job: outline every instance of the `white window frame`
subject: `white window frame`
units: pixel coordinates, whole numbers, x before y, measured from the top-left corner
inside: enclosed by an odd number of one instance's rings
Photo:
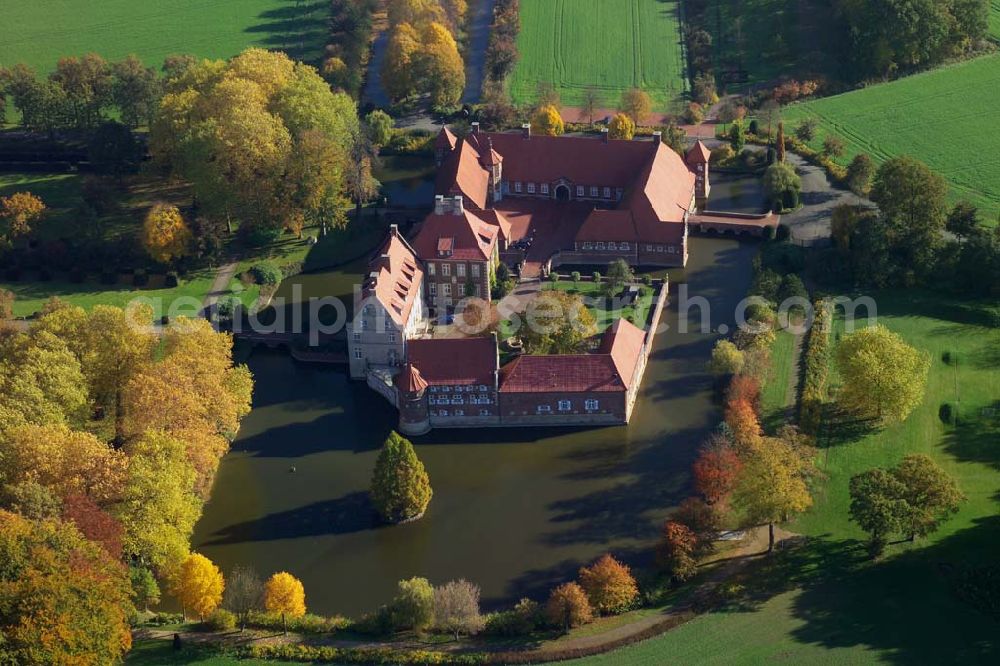
[[[584,250],[592,250],[593,248],[593,243],[591,242],[584,242],[582,246]]]
[[[470,267],[470,273],[471,277],[476,278],[481,277],[481,271],[479,263],[473,263]]]
[[[590,197],[595,198],[599,197],[599,190],[598,186],[590,186]]]
[[[536,188],[536,186],[534,182],[528,182],[527,185],[527,193],[530,194],[535,194]]]
[[[436,272],[436,268],[434,263],[429,261],[428,266],[428,274],[431,276],[435,276]]]
[[[391,343],[395,343],[397,340],[395,331],[391,331],[389,332],[388,333],[388,341]]]
[[[353,335],[353,340],[356,342],[360,342],[362,336],[360,332],[354,332]]]
[[[437,295],[437,283],[433,282],[429,282],[429,293],[432,297]]]
[[[456,276],[460,278],[465,277],[466,271],[466,266],[464,263],[456,264]]]
[[[451,287],[453,286],[449,283],[442,283],[442,295],[447,298],[451,298],[452,293]]]
[[[585,409],[588,411],[595,411],[599,409],[599,401],[595,399],[586,399],[585,402]]]
[[[546,404],[542,405],[537,405],[536,409],[536,413],[542,414],[543,413],[551,413],[551,406]]]
[[[514,183],[514,189],[515,193],[521,193],[522,191],[522,184],[519,180]]]
[[[486,409],[480,409],[479,414],[479,415],[484,417],[486,416],[490,416],[491,414],[490,410]]]
[[[444,277],[451,277],[451,264],[447,263],[442,263],[441,267],[442,269],[440,274]]]
[[[617,200],[621,200],[623,196],[623,188],[616,188],[615,192]]]
[[[657,253],[661,253],[664,251],[662,245],[656,245],[656,251]]]
[[[622,242],[618,245],[620,250],[624,250],[626,251],[630,249],[629,244],[628,242]]]
[[[550,194],[549,189],[549,184],[547,183],[541,183],[540,188],[541,194],[546,195]]]
[[[616,250],[617,248],[616,243],[613,241],[609,241],[607,244],[607,249],[610,250]]]
[[[596,249],[599,250],[604,250],[605,248],[605,242],[599,240],[596,244]]]
[[[569,400],[558,400],[558,411],[570,411],[572,408],[572,402]]]
[[[441,416],[446,417],[449,415],[448,410],[444,409],[442,409],[437,412]]]
[[[576,188],[576,197],[581,198],[585,196],[585,189],[583,185],[577,185]]]
[[[464,410],[453,410],[453,415],[457,417],[464,417]]]
[[[611,197],[611,188],[609,187],[604,187],[603,190],[603,198],[608,199],[612,198]]]
[[[354,356],[355,360],[361,360],[364,358],[363,353],[363,351],[361,347],[355,347],[354,352]]]

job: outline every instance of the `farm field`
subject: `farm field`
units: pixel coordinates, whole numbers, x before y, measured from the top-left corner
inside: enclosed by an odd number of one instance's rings
[[[851,433],[845,428],[831,428],[820,440],[820,468],[827,478],[822,480],[813,509],[787,528],[812,538],[804,545],[782,553],[741,581],[749,589],[748,602],[704,615],[664,635],[617,652],[575,662],[583,666],[660,664],[667,655],[674,663],[743,664],[785,661],[792,663],[995,663],[1000,654],[1000,638],[995,621],[956,598],[954,591],[958,578],[972,567],[993,563],[1000,543],[1000,448],[1000,418],[982,410],[996,405],[1000,390],[1000,329],[976,323],[984,310],[950,305],[947,298],[933,294],[888,292],[874,295],[879,307],[879,321],[904,337],[911,344],[928,352],[932,360],[925,400],[904,423],[875,432]],[[894,464],[908,453],[925,453],[935,458],[959,483],[968,500],[937,534],[915,544],[892,544],[883,562],[868,561],[861,531],[848,520],[848,483],[851,475],[874,467]],[[962,424],[946,428],[938,419],[938,407],[945,402],[961,404]],[[946,365],[941,358],[945,351],[959,358],[958,365]],[[843,331],[843,321],[836,322],[834,335]]]
[[[794,127],[807,116],[819,120],[819,130],[811,146],[819,149],[827,133],[834,133],[845,141],[848,150],[838,161],[846,165],[857,152],[868,152],[877,162],[906,153],[923,161],[950,182],[953,199],[966,199],[984,209],[986,221],[995,225],[1000,207],[1000,135],[995,130],[994,114],[1000,103],[1000,55],[994,55],[919,74],[890,83],[791,106],[784,111],[786,127]]]
[[[623,91],[633,87],[643,88],[661,105],[684,92],[687,86],[680,31],[679,4],[676,0],[521,0],[521,28],[518,40],[520,59],[510,81],[510,92],[516,103],[533,101],[539,83],[551,83],[557,88],[565,105],[579,104],[586,87],[594,86],[602,97],[602,104],[615,106]]]
[[[154,2],[136,2],[132,0],[43,0],[32,2],[7,2],[4,7],[2,37],[0,41],[0,67],[23,62],[43,72],[53,69],[59,57],[95,52],[112,61],[134,53],[148,65],[158,67],[168,54],[189,53],[199,57],[220,58],[229,57],[252,45],[284,50],[297,59],[319,60],[326,35],[327,3],[316,0],[297,2],[293,0],[158,0]]]

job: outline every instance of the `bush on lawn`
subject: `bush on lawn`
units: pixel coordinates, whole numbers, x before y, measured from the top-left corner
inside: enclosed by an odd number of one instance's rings
[[[280,283],[283,277],[280,267],[269,261],[263,261],[250,268],[250,273],[256,283],[262,285],[276,285]]]

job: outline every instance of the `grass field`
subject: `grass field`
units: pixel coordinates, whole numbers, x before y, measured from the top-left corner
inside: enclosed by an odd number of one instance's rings
[[[794,399],[794,393],[788,391],[795,360],[795,335],[785,330],[780,330],[776,333],[775,342],[772,348],[770,373],[767,380],[762,388],[761,397],[761,404],[762,424],[768,432],[773,432],[785,422],[785,410]]]
[[[167,640],[140,640],[135,642],[133,648],[125,660],[126,666],[172,666],[176,665],[195,666],[292,666],[292,662],[281,661],[243,660],[228,657],[214,656],[200,656],[196,653],[184,651],[178,653],[173,650],[171,642]]]
[[[679,3],[675,0],[521,0],[521,30],[518,40],[520,59],[510,81],[511,96],[518,103],[533,101],[539,83],[555,84],[565,105],[579,104],[585,88],[594,86],[603,97],[602,103],[611,106],[616,105],[623,91],[633,87],[643,88],[662,106],[665,101],[674,99],[687,88],[680,32]]]
[[[916,293],[878,293],[879,320],[914,345],[931,353],[932,362],[925,400],[905,423],[876,432],[854,432],[838,427],[821,440],[821,467],[825,475],[813,509],[789,528],[812,538],[808,544],[779,557],[745,583],[759,586],[744,606],[707,614],[660,637],[614,653],[576,662],[584,666],[674,663],[725,664],[788,663],[845,664],[883,662],[915,664],[964,663],[996,663],[1000,655],[1000,634],[996,621],[958,600],[952,591],[953,580],[965,567],[994,562],[1000,543],[1000,418],[983,416],[981,409],[1000,402],[1000,330],[970,323],[955,315],[947,298]],[[957,479],[968,499],[957,516],[949,520],[937,534],[915,544],[893,544],[885,561],[873,564],[866,558],[861,531],[849,522],[847,485],[851,475],[873,467],[891,465],[911,451],[930,454]],[[959,403],[966,422],[956,428],[946,427],[938,419],[938,406],[945,401]],[[946,350],[959,358],[958,366],[948,366],[940,359]]]
[[[119,59],[133,52],[149,65],[159,67],[165,56],[176,53],[190,53],[200,57],[217,58],[229,57],[252,45],[284,50],[298,59],[319,60],[326,36],[327,3],[316,0],[177,0],[138,1],[133,0],[40,0],[4,3],[2,27],[0,31],[0,67],[24,62],[41,71],[52,70],[59,57],[96,52],[108,59]]]
[[[848,152],[837,160],[845,164],[858,152],[866,152],[879,162],[905,153],[923,161],[949,181],[954,199],[967,199],[984,210],[989,223],[995,224],[1000,206],[1000,136],[995,127],[995,114],[1000,105],[1000,55],[993,55],[861,90],[791,106],[784,111],[786,127],[795,127],[804,117],[815,117],[820,123],[818,135],[811,145],[819,149],[827,133],[834,133],[845,141]]]
[[[1000,39],[1000,0],[990,0],[990,5],[991,9],[990,16],[990,34],[996,39]]]

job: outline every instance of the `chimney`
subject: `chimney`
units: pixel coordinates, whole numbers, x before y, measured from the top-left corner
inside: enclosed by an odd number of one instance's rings
[[[609,142],[609,128],[605,127],[601,127],[601,134],[602,140],[605,144]]]
[[[398,224],[394,224],[396,223],[390,225],[390,235],[393,236],[399,236],[399,233]]]
[[[654,131],[652,135],[653,137],[653,141],[654,145],[660,145],[662,142],[662,131]]]
[[[471,130],[472,134],[478,134],[479,132],[480,127],[480,123],[477,121],[471,123]]]
[[[452,213],[457,216],[460,216],[464,214],[464,203],[462,195],[456,195],[453,200],[452,207]]]
[[[445,210],[445,199],[443,195],[435,195],[435,208],[434,212],[436,215],[440,215],[444,214]]]
[[[522,133],[522,137],[525,139],[530,139],[531,135],[531,125],[528,123],[526,123],[521,125]]]

